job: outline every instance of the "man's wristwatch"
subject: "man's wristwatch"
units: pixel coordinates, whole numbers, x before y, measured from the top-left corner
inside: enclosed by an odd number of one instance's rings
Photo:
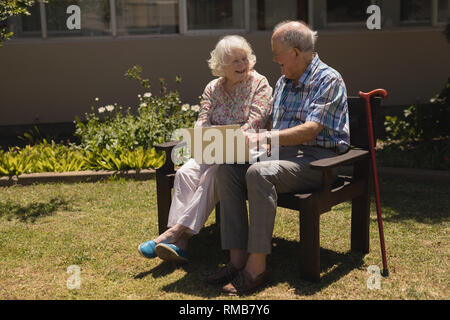
[[[267,130],[266,132],[265,130],[265,135],[267,143],[267,156],[270,157],[271,155],[271,137],[272,139],[271,131]]]
[[[266,132],[265,130],[265,134],[266,140],[268,145],[271,145],[271,137],[272,139],[271,131],[267,130]]]

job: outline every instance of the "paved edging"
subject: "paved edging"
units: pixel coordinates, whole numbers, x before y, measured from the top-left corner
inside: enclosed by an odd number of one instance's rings
[[[106,180],[114,176],[127,179],[144,180],[153,179],[155,176],[155,170],[149,169],[140,170],[138,174],[135,170],[130,170],[121,172],[115,171],[79,171],[55,173],[43,173],[23,174],[19,176],[13,176],[12,178],[6,177],[0,177],[0,186],[23,185],[30,185],[34,183],[50,183],[58,182],[67,183],[88,182],[92,182]]]
[[[35,183],[49,183],[60,182],[65,183],[88,182],[92,182],[109,179],[113,176],[120,178],[140,180],[154,179],[156,170],[150,169],[145,170],[141,170],[138,174],[135,170],[123,171],[125,172],[109,171],[82,171],[55,173],[43,173],[23,174],[18,177],[15,176],[11,178],[7,177],[0,177],[0,187],[18,184],[19,185],[29,185]],[[388,176],[403,177],[407,179],[418,181],[450,181],[450,172],[441,170],[430,170],[403,168],[381,167],[377,169],[381,176]]]

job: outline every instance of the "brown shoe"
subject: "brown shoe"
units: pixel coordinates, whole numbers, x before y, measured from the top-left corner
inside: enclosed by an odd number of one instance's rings
[[[259,275],[253,280],[250,274],[244,270],[241,270],[233,280],[222,288],[223,292],[227,293],[231,295],[241,295],[246,294],[261,288],[269,282],[271,278],[269,271],[265,271]]]
[[[205,282],[212,285],[223,285],[229,283],[238,273],[238,272],[243,269],[238,269],[233,266],[233,265],[229,264],[224,267],[223,267],[218,271],[205,279]]]

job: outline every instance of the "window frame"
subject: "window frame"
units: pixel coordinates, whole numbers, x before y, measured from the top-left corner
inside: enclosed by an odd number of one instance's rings
[[[415,20],[403,20],[403,21],[399,19],[399,26],[402,27],[409,27],[424,26],[441,27],[446,25],[448,23],[445,21],[439,21],[438,2],[440,0],[431,0],[431,4],[430,9],[431,13],[430,16],[430,20],[423,21]],[[449,2],[449,6],[450,4],[450,0],[446,0]]]
[[[51,39],[80,39],[101,38],[116,37],[117,33],[116,12],[115,0],[109,0],[110,8],[110,17],[111,17],[109,26],[110,34],[108,35],[84,36],[68,36],[48,37],[47,21],[46,14],[46,3],[39,0],[40,10],[41,36],[42,40]]]
[[[351,28],[357,28],[366,27],[366,21],[367,17],[363,18],[363,20],[359,22],[335,22],[329,23],[328,20],[328,8],[325,0],[325,5],[326,9],[324,13],[324,28],[327,29]],[[378,1],[376,0],[370,0],[370,5],[379,5]]]
[[[117,14],[117,5],[116,0],[110,0],[110,17],[111,15],[110,23],[111,33],[113,37],[124,38],[130,38],[153,37],[161,37],[179,35],[181,32],[165,33],[144,33],[146,32],[132,33],[124,32],[125,29],[119,27],[119,23]],[[180,4],[180,0],[173,0],[178,2],[178,7]],[[178,28],[180,31],[179,20],[178,22]],[[180,13],[179,9],[177,13]]]
[[[450,15],[448,18],[447,16],[447,21],[439,21],[439,13],[438,9],[439,5],[438,0],[432,0],[432,4],[431,9],[432,10],[431,17],[431,22],[433,27],[435,27],[446,26],[446,25],[450,19]],[[448,1],[448,9],[450,12],[450,0],[446,0]]]
[[[308,25],[312,27],[314,24],[313,17],[314,19],[314,0],[306,0],[307,9],[306,16],[306,21],[302,20],[303,21]],[[255,32],[270,32],[273,30],[270,28],[263,29],[259,28],[258,13],[259,15],[258,9],[259,9],[258,5],[257,0],[254,0],[254,8],[256,12],[255,13],[254,18],[254,25],[252,30],[250,31]]]
[[[402,20],[400,15],[399,22],[400,27],[409,27],[433,25],[433,21],[434,17],[433,18],[434,5],[436,4],[437,7],[437,1],[439,0],[431,0],[430,7],[430,19],[428,20]],[[400,0],[400,4],[401,2],[401,0]],[[401,15],[401,11],[400,14]]]
[[[194,36],[201,35],[219,35],[232,33],[237,34],[247,33],[251,31],[250,28],[250,0],[244,0],[244,28],[240,29],[216,29],[194,30],[188,30],[187,4],[187,0],[179,0],[179,34],[184,35],[190,35]]]
[[[441,27],[446,26],[447,22],[438,20],[439,15],[438,8],[438,0],[431,0],[431,17],[429,21],[404,21],[400,20],[400,12],[398,12],[398,28],[411,27],[417,27],[421,26],[424,27],[428,26],[437,27]],[[324,24],[323,28],[333,30],[333,29],[346,28],[365,27],[365,21],[361,22],[332,23],[327,22],[328,14],[326,9],[324,13]],[[371,5],[382,5],[384,1],[390,1],[388,0],[371,0]]]
[[[47,28],[46,9],[46,4],[40,0],[36,0],[39,1],[40,24],[41,28],[39,36],[31,37],[21,37],[10,39],[14,42],[24,42],[42,40],[55,42],[62,41],[77,41],[104,40],[113,39],[165,37],[184,36],[220,35],[233,33],[242,34],[253,32],[270,32],[265,30],[252,29],[251,24],[253,22],[251,6],[254,0],[244,0],[244,28],[240,29],[221,29],[199,30],[188,30],[187,11],[187,0],[178,0],[179,22],[178,20],[179,31],[175,33],[159,34],[143,34],[135,35],[125,34],[127,35],[118,34],[118,24],[116,10],[116,0],[109,0],[110,12],[110,24],[109,29],[110,33],[106,35],[86,36],[65,36],[55,37],[49,36]],[[327,23],[327,9],[319,14],[318,10],[323,10],[323,2],[326,8],[326,0],[308,0],[308,23],[312,28],[331,31],[340,29],[361,28],[365,28],[365,21],[361,22]],[[431,21],[424,23],[400,21],[400,12],[396,13],[398,19],[394,26],[396,28],[401,29],[409,27],[436,27],[440,28],[445,27],[447,21],[439,21],[438,0],[431,0]],[[391,1],[389,0],[370,0],[371,4],[383,5],[383,1]]]

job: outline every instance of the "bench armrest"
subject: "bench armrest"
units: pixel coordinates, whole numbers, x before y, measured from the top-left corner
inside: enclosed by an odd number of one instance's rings
[[[159,144],[154,145],[154,146],[157,151],[162,151],[169,152],[167,151],[171,152],[171,151],[174,147],[180,143],[182,142],[180,141],[169,141],[171,142],[167,142]]]
[[[317,170],[323,170],[335,168],[335,167],[355,162],[356,161],[365,158],[369,156],[369,151],[361,149],[350,149],[347,153],[333,157],[317,160],[310,163],[310,168]]]
[[[162,167],[156,169],[156,172],[157,176],[161,175],[165,175],[174,173],[174,164],[172,161],[171,157],[172,149],[182,141],[169,141],[171,142],[167,142],[159,144],[153,145],[157,152],[158,151],[164,151],[166,159]]]

